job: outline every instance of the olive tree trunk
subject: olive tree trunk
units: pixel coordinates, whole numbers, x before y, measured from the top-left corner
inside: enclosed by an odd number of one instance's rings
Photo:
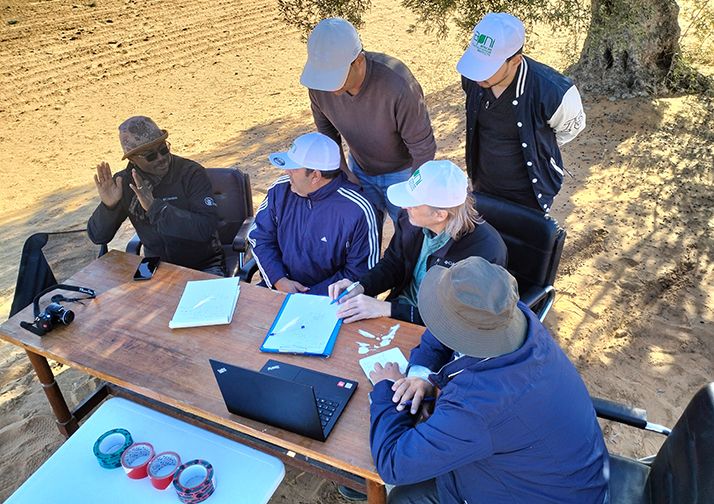
[[[575,78],[580,88],[584,90],[619,97],[654,94],[663,90],[671,72],[679,60],[680,49],[679,44],[680,30],[678,22],[679,9],[675,0],[592,0],[592,18],[580,60],[567,72]]]

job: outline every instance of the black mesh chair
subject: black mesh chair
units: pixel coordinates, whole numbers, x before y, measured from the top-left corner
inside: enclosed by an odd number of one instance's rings
[[[254,218],[251,187],[249,175],[236,168],[210,168],[206,170],[213,189],[214,198],[218,206],[218,231],[220,239],[226,258],[226,268],[229,276],[242,275],[246,255],[249,250],[247,235]],[[141,249],[141,242],[136,234],[126,246],[126,252],[139,254]]]
[[[601,399],[593,398],[594,407],[599,417],[662,434],[668,436],[656,455],[637,460],[617,455],[610,455],[610,504],[714,504],[714,382],[703,386],[694,396],[672,429],[648,422],[646,411]]]
[[[566,236],[566,231],[560,227],[555,219],[536,210],[490,195],[474,192],[478,211],[501,235],[507,247],[508,253],[507,269],[517,279],[521,300],[533,310],[543,322],[555,299],[555,289],[553,285]]]

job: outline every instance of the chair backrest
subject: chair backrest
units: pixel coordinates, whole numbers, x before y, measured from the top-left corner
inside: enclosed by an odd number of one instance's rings
[[[565,230],[560,227],[555,219],[536,210],[490,195],[474,192],[478,211],[501,235],[507,247],[508,253],[508,270],[517,279],[520,293],[526,293],[532,286],[541,287],[553,285],[559,264],[566,235]]]
[[[702,504],[714,502],[714,381],[700,389],[690,402],[660,449],[652,464],[647,484],[648,502],[655,504],[673,504],[677,503]]]
[[[12,305],[10,311],[11,316],[28,306],[39,292],[65,279],[97,257],[96,245],[92,244],[87,235],[85,228],[75,230],[55,232],[41,232],[33,234],[27,238],[23,246]]]
[[[214,198],[218,206],[219,221],[218,226],[218,231],[222,245],[231,245],[235,236],[246,218],[253,215],[253,208],[252,195],[249,175],[236,168],[208,168],[206,171],[211,182],[213,190]]]

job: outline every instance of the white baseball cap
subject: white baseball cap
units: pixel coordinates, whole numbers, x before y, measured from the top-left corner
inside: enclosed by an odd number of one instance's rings
[[[468,181],[464,173],[457,165],[447,160],[434,160],[422,164],[407,181],[389,186],[387,190],[387,197],[392,204],[403,208],[424,205],[440,208],[450,208],[458,206],[464,203],[467,197]]]
[[[473,36],[469,46],[457,64],[457,71],[464,76],[474,81],[484,81],[493,76],[504,63],[520,49],[525,45],[525,29],[523,23],[513,15],[506,13],[489,13],[474,27]]]
[[[329,171],[339,169],[341,161],[339,148],[335,141],[323,134],[318,132],[314,132],[299,136],[294,141],[288,151],[269,154],[269,160],[272,165],[278,168],[288,170],[306,168],[322,171]]]
[[[319,22],[312,31],[307,42],[308,58],[303,70],[300,80],[301,84],[310,89],[325,91],[335,91],[341,88],[347,80],[350,66],[362,50],[362,44],[356,30],[352,24],[341,18],[328,18]]]

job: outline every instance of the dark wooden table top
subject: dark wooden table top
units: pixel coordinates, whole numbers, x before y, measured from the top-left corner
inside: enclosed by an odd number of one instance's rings
[[[31,305],[0,325],[0,338],[29,350],[171,406],[377,482],[381,481],[375,470],[369,448],[369,394],[371,385],[359,366],[358,342],[376,343],[358,334],[358,328],[380,337],[387,333],[392,325],[400,324],[392,343],[379,351],[399,346],[407,357],[411,348],[417,344],[424,328],[387,318],[373,319],[342,326],[332,356],[325,358],[260,353],[259,348],[283,301],[285,295],[243,282],[233,322],[229,325],[172,330],[168,327],[187,280],[215,278],[207,274],[166,263],[162,263],[150,281],[133,281],[133,274],[141,258],[118,251],[111,251],[73,276],[65,283],[93,288],[99,294],[95,300],[67,305],[76,313],[76,319],[69,327],[59,326],[42,338],[20,328],[19,320],[33,320]],[[326,442],[320,442],[258,422],[231,414],[227,410],[209,364],[209,357],[257,371],[271,358],[359,381],[358,389]],[[53,292],[40,304],[45,307]]]

